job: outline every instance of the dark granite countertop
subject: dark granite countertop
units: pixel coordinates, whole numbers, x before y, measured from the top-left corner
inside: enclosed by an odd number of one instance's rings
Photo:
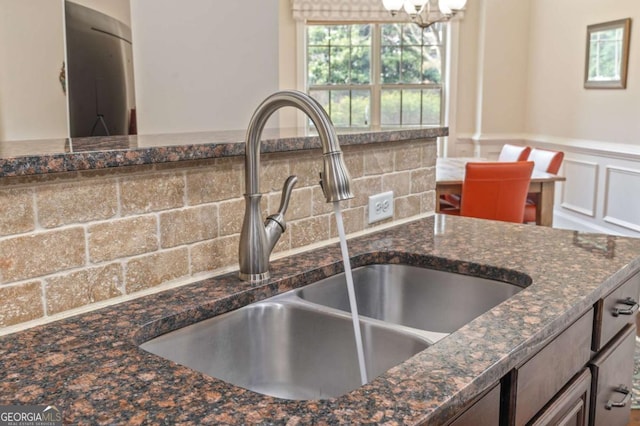
[[[99,137],[63,139],[0,142],[0,177],[23,176],[72,171],[93,170],[108,168],[227,157],[244,155],[245,130],[152,135]],[[448,135],[448,129],[443,127],[403,127],[390,129],[337,129],[341,146],[432,138]],[[265,153],[316,149],[321,147],[319,138],[305,129],[290,128],[292,129],[264,129],[261,151]]]
[[[336,424],[341,423],[440,424],[544,345],[603,296],[640,269],[640,239],[627,238],[447,216],[433,216],[349,240],[353,267],[374,263],[404,263],[499,279],[530,286],[445,338],[357,390],[335,399],[315,401],[291,401],[268,397],[233,386],[140,350],[137,345],[151,337],[308,283],[343,270],[338,244],[273,261],[271,280],[257,287],[237,280],[235,272],[12,334],[0,338],[0,404],[52,404],[61,408],[65,422],[73,424]]]

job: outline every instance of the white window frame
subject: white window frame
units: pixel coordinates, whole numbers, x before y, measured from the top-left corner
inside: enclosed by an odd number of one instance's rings
[[[307,26],[314,25],[333,25],[368,24],[372,25],[371,62],[371,82],[367,85],[315,85],[313,89],[324,90],[345,90],[370,89],[371,97],[371,107],[369,128],[381,128],[381,95],[383,89],[403,90],[408,89],[427,90],[431,88],[437,88],[441,90],[440,114],[439,125],[421,125],[435,127],[444,126],[447,106],[447,86],[448,78],[447,65],[449,54],[449,35],[450,29],[448,24],[444,24],[442,45],[444,45],[444,50],[441,54],[441,83],[437,84],[386,84],[382,83],[380,74],[381,68],[381,25],[388,23],[399,23],[380,21],[368,22],[346,21],[311,21],[297,23],[297,28],[301,49],[296,57],[303,59],[298,61],[299,73],[299,81],[303,82],[302,86],[297,89],[306,92],[309,88],[307,78]],[[303,120],[299,122],[300,127],[309,124]],[[409,21],[406,25],[413,25]],[[388,126],[393,128],[398,126]],[[355,127],[364,129],[365,127]]]

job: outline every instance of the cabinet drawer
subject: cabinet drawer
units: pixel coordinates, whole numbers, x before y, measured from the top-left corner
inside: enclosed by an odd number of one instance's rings
[[[593,385],[592,389],[591,416],[592,425],[623,426],[628,424],[630,412],[630,402],[632,387],[632,380],[634,364],[635,336],[636,325],[627,325],[625,329],[591,362],[592,378]]]
[[[593,351],[598,351],[626,325],[635,322],[635,316],[638,309],[637,303],[640,290],[640,274],[636,274],[608,295],[597,302],[595,306],[594,339],[592,347]]]
[[[588,424],[591,382],[591,376],[589,368],[585,368],[582,372],[571,381],[545,408],[535,419],[528,424],[531,426],[545,426],[549,425],[566,426],[582,426]]]
[[[551,400],[569,381],[569,380],[586,366],[590,359],[593,323],[593,310],[590,310],[570,326],[521,367],[516,370],[516,388],[515,424],[519,426],[525,424]]]
[[[498,384],[476,402],[448,425],[449,426],[495,426],[499,424],[500,404],[500,385]]]

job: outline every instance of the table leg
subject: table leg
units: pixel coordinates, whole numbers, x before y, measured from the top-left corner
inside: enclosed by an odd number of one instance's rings
[[[543,182],[541,185],[541,192],[540,192],[536,210],[536,224],[551,227],[553,224],[553,209],[555,193],[555,182]]]

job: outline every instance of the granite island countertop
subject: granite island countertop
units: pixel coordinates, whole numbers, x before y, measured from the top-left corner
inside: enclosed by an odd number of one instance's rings
[[[243,156],[245,152],[245,130],[217,131],[151,135],[116,136],[16,141],[0,141],[0,178],[39,175],[54,173],[105,169],[121,167],[160,164],[173,162]],[[336,129],[341,147],[354,145],[423,139],[431,139],[448,135],[448,127],[396,127],[394,128],[362,129]],[[305,128],[266,128],[262,134],[261,153],[286,152],[321,148],[321,143],[316,133]]]
[[[353,267],[374,263],[404,263],[504,280],[526,288],[442,340],[360,388],[338,398],[315,401],[288,401],[247,391],[173,363],[139,349],[138,344],[160,334],[306,284],[342,271],[339,245],[335,244],[271,262],[272,279],[258,287],[239,281],[234,272],[5,336],[0,338],[0,404],[48,404],[60,407],[66,424],[335,424],[339,423],[442,424],[474,398],[538,350],[615,287],[640,269],[640,239],[610,236],[457,217],[436,215],[348,240]]]

